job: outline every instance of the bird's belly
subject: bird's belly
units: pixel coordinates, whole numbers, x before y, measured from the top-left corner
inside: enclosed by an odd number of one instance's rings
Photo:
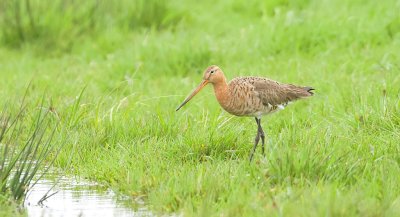
[[[224,104],[221,103],[222,108],[229,113],[236,116],[253,116],[261,112],[263,113],[268,112],[261,103],[255,102],[250,103],[249,101],[243,100],[235,100],[228,103]]]
[[[249,106],[247,105],[249,104],[241,104],[237,103],[236,106],[229,107],[221,106],[225,109],[224,110],[233,115],[238,116],[242,116],[259,117],[273,113],[283,109],[287,105],[280,105],[274,106],[270,104],[265,105],[261,103],[255,105]]]

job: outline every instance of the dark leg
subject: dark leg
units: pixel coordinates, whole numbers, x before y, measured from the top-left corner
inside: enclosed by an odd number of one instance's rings
[[[265,155],[265,135],[263,130],[261,126],[261,119],[259,119],[257,123],[258,125],[258,131],[260,135],[262,142],[262,153],[264,157]]]
[[[256,134],[254,145],[251,153],[250,154],[250,162],[251,162],[256,149],[259,142],[260,136],[261,136],[260,133],[260,128],[259,119],[255,118],[255,119],[257,123],[258,127],[257,136]]]

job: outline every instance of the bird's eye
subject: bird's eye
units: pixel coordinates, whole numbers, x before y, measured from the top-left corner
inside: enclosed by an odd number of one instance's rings
[[[212,74],[216,71],[214,70],[212,70],[211,69],[210,74]]]

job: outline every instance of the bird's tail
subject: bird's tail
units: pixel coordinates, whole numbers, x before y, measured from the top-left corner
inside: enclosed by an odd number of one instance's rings
[[[315,90],[314,88],[310,87],[304,87],[302,88],[310,94],[310,96],[314,95],[314,92],[311,92]]]

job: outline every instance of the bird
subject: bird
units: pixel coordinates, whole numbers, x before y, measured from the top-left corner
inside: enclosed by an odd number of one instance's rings
[[[314,95],[314,88],[307,86],[301,86],[290,84],[281,83],[268,78],[251,76],[239,77],[233,79],[228,83],[223,71],[217,65],[211,65],[205,69],[201,83],[192,91],[176,109],[177,112],[196,95],[201,90],[208,84],[212,84],[216,98],[222,108],[230,114],[241,117],[254,117],[257,124],[257,133],[254,141],[254,145],[249,156],[251,162],[261,137],[262,151],[263,156],[265,156],[265,150],[264,146],[265,142],[265,134],[261,125],[261,119],[263,116],[271,114],[283,109],[290,103],[297,100],[310,97]]]

